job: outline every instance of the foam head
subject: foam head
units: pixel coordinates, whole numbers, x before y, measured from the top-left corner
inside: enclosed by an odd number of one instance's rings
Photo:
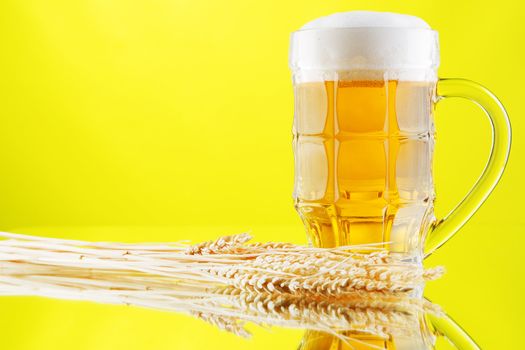
[[[424,80],[435,79],[436,70],[439,65],[439,46],[437,32],[433,31],[427,23],[420,18],[408,15],[380,12],[355,11],[335,14],[316,19],[306,24],[299,30],[292,34],[290,53],[290,67],[295,72],[300,70],[321,71],[347,71],[376,72],[371,74],[380,74],[390,79],[405,80]]]

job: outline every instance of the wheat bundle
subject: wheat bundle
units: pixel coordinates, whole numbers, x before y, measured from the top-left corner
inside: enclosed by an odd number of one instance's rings
[[[316,330],[334,333],[341,331],[363,332],[383,336],[416,328],[422,312],[440,313],[439,307],[414,296],[413,292],[426,281],[438,278],[443,272],[443,268],[425,269],[419,264],[402,261],[374,245],[331,248],[315,248],[283,243],[247,243],[252,238],[247,234],[229,236],[195,245],[180,243],[124,243],[90,242],[39,237],[0,232],[0,295],[27,295],[131,305],[185,313],[201,318],[223,329],[242,336],[249,336],[244,327],[246,322]]]

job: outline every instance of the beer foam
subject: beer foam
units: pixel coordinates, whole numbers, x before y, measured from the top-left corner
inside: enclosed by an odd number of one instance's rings
[[[421,28],[430,29],[430,27],[423,19],[409,15],[384,12],[360,11],[354,11],[350,12],[337,13],[327,16],[318,18],[311,21],[302,26],[300,30],[327,28],[345,28],[368,27],[387,27],[416,28]]]
[[[292,34],[290,53],[290,66],[294,73],[305,75],[311,74],[315,71],[332,72],[352,72],[363,75],[385,76],[389,79],[406,80],[435,80],[437,67],[439,66],[439,46],[437,32],[433,31],[425,21],[417,17],[401,14],[382,12],[354,11],[334,14],[316,19],[306,24],[299,30]]]

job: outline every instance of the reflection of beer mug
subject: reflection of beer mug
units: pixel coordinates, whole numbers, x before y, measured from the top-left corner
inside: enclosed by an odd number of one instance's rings
[[[400,329],[400,333],[390,337],[384,338],[363,334],[344,334],[339,338],[331,334],[325,333],[318,331],[310,331],[306,333],[299,347],[299,350],[323,350],[327,349],[348,350],[366,350],[377,349],[400,350],[426,350],[435,349],[436,341],[441,337],[445,338],[459,350],[479,350],[479,347],[462,328],[451,319],[447,317],[439,317],[424,315],[417,315],[420,321],[416,327],[408,327]]]
[[[488,196],[500,177],[507,159],[510,145],[510,127],[505,111],[497,99],[487,90],[473,82],[455,79],[438,80],[436,71],[439,64],[438,35],[423,21],[415,17],[383,13],[351,12],[324,17],[310,22],[292,36],[290,59],[295,91],[294,150],[295,154],[295,186],[294,195],[296,208],[304,222],[313,245],[328,246],[368,243],[384,243],[392,251],[403,253],[412,258],[421,259],[426,233],[425,253],[429,254],[443,243],[464,224]],[[446,97],[464,97],[480,105],[491,121],[493,133],[492,151],[484,172],[462,202],[443,220],[435,220],[433,213],[434,189],[432,174],[432,160],[434,144],[433,110],[435,102]]]

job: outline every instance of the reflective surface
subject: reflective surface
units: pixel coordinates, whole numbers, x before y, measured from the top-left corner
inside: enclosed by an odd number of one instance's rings
[[[219,330],[197,319],[184,315],[126,306],[97,304],[86,302],[27,297],[1,297],[0,304],[4,308],[6,317],[1,319],[5,328],[25,326],[34,336],[22,339],[11,338],[15,347],[31,349],[58,341],[65,346],[79,341],[71,333],[74,328],[86,333],[84,342],[73,345],[78,349],[109,349],[115,346],[132,346],[138,349],[154,345],[162,348],[172,346],[186,346],[192,349],[205,349],[212,345],[237,349],[260,349],[277,344],[279,348],[310,350],[355,349],[383,349],[416,350],[431,349],[436,340],[436,335],[443,334],[454,336],[454,342],[470,343],[469,338],[455,331],[456,327],[454,323],[438,317],[428,318],[418,313],[412,316],[394,317],[388,313],[378,318],[370,314],[366,319],[367,328],[376,327],[389,334],[382,337],[370,335],[348,332],[335,336],[315,331],[304,332],[300,330],[283,329],[275,326],[269,329],[250,324],[249,329],[253,334],[252,339],[246,340]],[[27,227],[16,231],[49,236],[97,240],[104,236],[113,236],[125,234],[129,237],[152,237],[183,234],[194,236],[196,242],[215,237],[210,227],[158,227],[154,228],[122,227]],[[272,234],[281,234],[295,231],[290,227],[272,227]],[[241,228],[225,227],[221,230],[232,232]],[[44,334],[37,331],[43,328],[48,329]],[[460,348],[468,350],[477,348],[467,346]],[[147,331],[141,328],[143,324],[148,324]],[[118,330],[110,338],[111,330]],[[260,227],[261,233],[269,228]],[[92,322],[94,318],[99,318],[99,322]]]

